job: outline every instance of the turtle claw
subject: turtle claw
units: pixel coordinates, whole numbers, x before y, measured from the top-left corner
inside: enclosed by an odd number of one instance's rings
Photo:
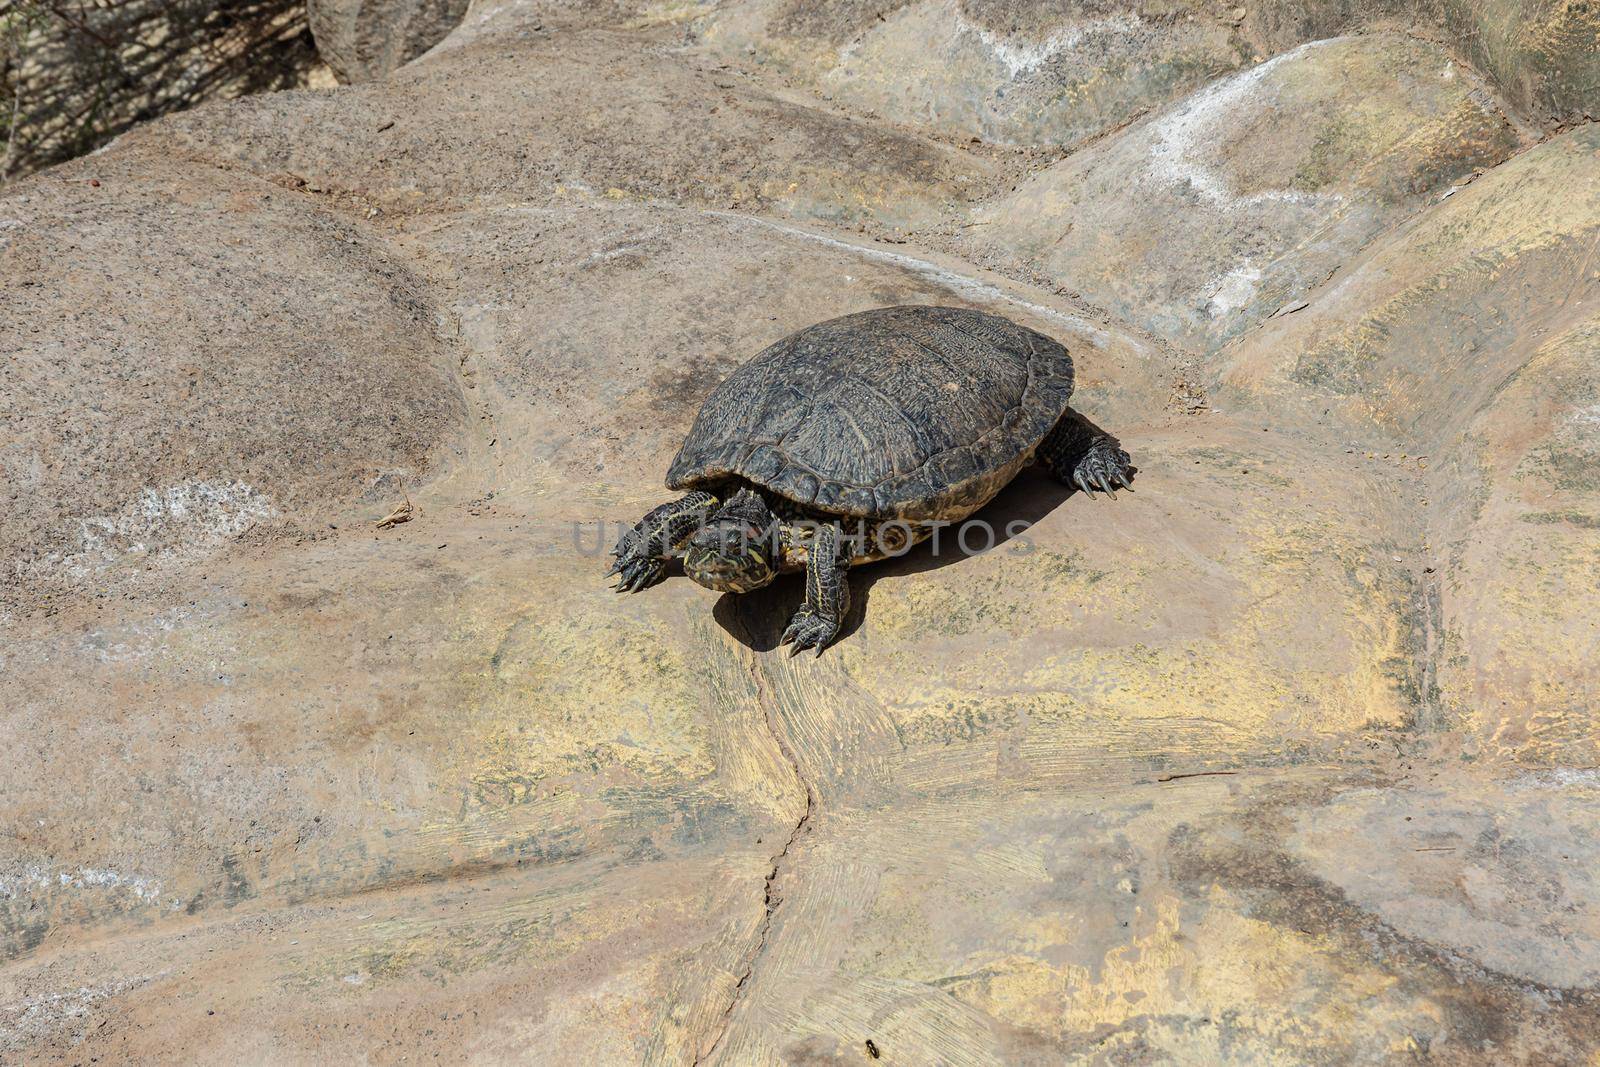
[[[1097,491],[1115,499],[1117,487],[1131,490],[1131,460],[1127,453],[1117,446],[1114,440],[1107,438],[1094,445],[1079,460],[1072,472],[1071,481],[1086,495],[1093,497]]]
[[[611,570],[607,572],[607,576],[620,575],[619,580],[612,588],[615,592],[622,593],[638,592],[659,580],[664,575],[665,565],[660,561],[647,556],[633,556],[619,555]]]
[[[839,627],[838,623],[819,614],[807,607],[803,607],[795,613],[780,640],[780,645],[790,645],[790,657],[794,656],[807,649],[813,649],[816,656],[820,656],[824,648],[836,638]]]

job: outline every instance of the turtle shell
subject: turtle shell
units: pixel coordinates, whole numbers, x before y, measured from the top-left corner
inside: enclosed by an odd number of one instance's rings
[[[812,325],[770,346],[730,376],[706,399],[666,478],[670,489],[690,489],[738,477],[813,508],[841,515],[909,519],[957,519],[981,506],[1017,473],[1065,410],[1073,387],[1072,361],[1061,343],[998,316],[961,308],[904,305],[858,313]]]

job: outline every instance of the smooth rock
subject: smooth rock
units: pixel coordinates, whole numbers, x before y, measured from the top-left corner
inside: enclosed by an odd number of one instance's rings
[[[1200,351],[1213,350],[1289,302],[1311,291],[1384,228],[1398,223],[1457,181],[1505,158],[1519,146],[1516,133],[1471,74],[1442,50],[1406,37],[1384,35],[1316,41],[1215,83],[1119,135],[1099,142],[1030,177],[1014,194],[979,208],[967,237],[978,250],[986,245],[1162,337]]]
[[[421,278],[391,257],[366,223],[267,182],[150,153],[121,151],[9,186],[0,202],[0,296],[10,313],[0,321],[0,502],[0,609],[25,609],[56,594],[105,592],[153,565],[196,560],[261,524],[306,522],[378,485],[398,499],[402,480],[413,484],[467,413],[447,344],[436,335],[435,298]]]
[[[226,109],[203,108],[171,118],[143,133],[225,166],[238,166],[262,176],[289,176],[325,193],[364,198],[389,210],[422,211],[594,195],[692,201],[707,206],[763,211],[891,230],[931,220],[988,189],[993,180],[987,161],[952,147],[781,97],[748,80],[686,62],[650,40],[605,30],[576,30],[558,34],[483,38],[413,63],[384,81],[334,93],[285,93],[248,99]]]
[[[1217,20],[1196,14],[1201,5],[1093,5],[1075,10],[1039,1],[977,3],[937,0],[897,4],[817,3],[770,0],[719,8],[696,23],[701,45],[720,57],[771,66],[829,96],[894,120],[998,143],[1067,145],[1099,134],[1247,62],[1252,47]]]
[[[1225,376],[1238,386],[1273,395],[1310,418],[1332,406],[1389,434],[1395,466],[1408,470],[1429,531],[1429,559],[1438,571],[1433,608],[1440,710],[1471,730],[1476,747],[1547,765],[1588,761],[1596,753],[1591,705],[1600,630],[1589,601],[1574,591],[1593,588],[1597,573],[1593,528],[1600,503],[1600,424],[1592,419],[1600,390],[1594,371],[1600,276],[1591,255],[1600,229],[1600,136],[1589,126],[1554,138],[1505,163],[1375,246],[1304,311],[1274,322],[1239,348]]]
[[[458,24],[468,8],[467,0],[307,0],[307,15],[318,53],[343,83],[377,80],[422,54],[443,39]]]

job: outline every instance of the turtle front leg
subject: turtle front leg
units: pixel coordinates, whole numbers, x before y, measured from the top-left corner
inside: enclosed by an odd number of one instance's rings
[[[659,581],[664,574],[667,561],[680,553],[684,545],[695,532],[701,528],[718,505],[718,499],[708,492],[694,491],[677,500],[656,507],[620,538],[612,553],[616,560],[606,576],[619,575],[616,592],[637,592]]]
[[[818,656],[837,636],[850,603],[849,588],[846,576],[848,565],[841,557],[842,532],[836,524],[820,526],[810,543],[806,574],[806,596],[804,604],[793,616],[781,640],[782,644],[793,644],[791,655],[807,648],[814,648]]]
[[[1076,487],[1087,495],[1100,491],[1114,497],[1116,487],[1130,488],[1134,471],[1129,454],[1121,448],[1118,440],[1075,411],[1068,409],[1038,447],[1037,456],[1061,482]]]

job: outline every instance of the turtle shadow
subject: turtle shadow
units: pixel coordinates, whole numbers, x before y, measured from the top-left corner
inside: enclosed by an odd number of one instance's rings
[[[1080,492],[1058,481],[1041,467],[1033,466],[1022,471],[989,503],[962,522],[941,530],[938,537],[923,541],[901,556],[865,566],[853,577],[855,591],[864,593],[879,580],[936,570],[997,549],[1014,540],[1026,537],[1027,530],[1047,516],[1068,498]]]
[[[902,556],[868,564],[850,574],[851,605],[835,643],[848,639],[859,627],[867,614],[872,588],[879,580],[929,572],[993,550],[1011,541],[1026,537],[1027,530],[1079,491],[1056,480],[1040,466],[1026,468],[991,501],[963,523],[941,529],[939,538],[921,542]],[[805,600],[803,575],[786,575],[764,589],[744,594],[723,594],[713,606],[713,617],[730,636],[754,651],[767,652],[777,648],[790,618]]]
[[[745,594],[725,593],[713,604],[712,617],[729,635],[753,651],[766,652],[776,649],[789,620],[804,602],[804,575],[790,574],[782,576],[765,588]],[[853,609],[847,616],[841,635],[853,629],[849,615],[855,614]]]

